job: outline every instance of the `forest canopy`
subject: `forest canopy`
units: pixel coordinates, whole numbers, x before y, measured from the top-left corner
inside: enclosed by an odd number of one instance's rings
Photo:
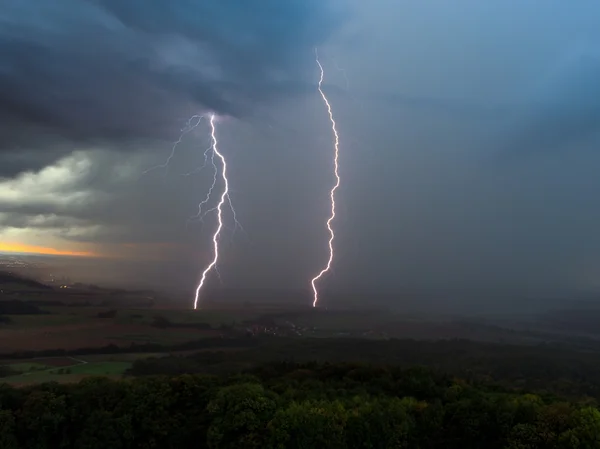
[[[522,449],[526,448],[589,449],[600,447],[600,413],[591,398],[567,401],[547,392],[536,394],[479,382],[472,382],[423,367],[400,368],[392,366],[350,363],[321,364],[280,362],[262,365],[244,374],[217,376],[201,374],[173,376],[147,376],[116,381],[104,378],[90,378],[73,385],[46,384],[20,389],[0,385],[0,448],[208,448],[212,449],[243,448],[317,448],[350,449],[359,448]]]

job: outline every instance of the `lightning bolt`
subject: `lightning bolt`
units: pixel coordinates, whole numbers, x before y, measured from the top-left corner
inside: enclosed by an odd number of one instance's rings
[[[201,123],[204,116],[200,115],[193,115],[188,121],[185,127],[181,131],[179,137],[173,144],[170,154],[163,164],[158,165],[150,168],[144,171],[141,175],[145,175],[149,173],[158,169],[165,169],[165,175],[166,177],[171,161],[175,155],[178,147],[181,143],[185,135],[197,128]]]
[[[206,206],[212,197],[212,195],[217,183],[218,171],[215,161],[214,141],[213,144],[204,152],[205,161],[202,167],[184,175],[187,176],[199,172],[206,166],[208,158],[208,152],[211,151],[210,161],[213,168],[213,179],[210,187],[204,200],[199,203],[197,214],[190,218],[188,222],[196,220],[202,223],[206,215],[217,210],[218,205],[207,210],[203,211],[204,206]],[[247,235],[243,227],[237,218],[237,214],[232,202],[231,197],[227,192],[226,198],[234,223],[233,234],[239,229],[247,236]],[[214,125],[211,125],[211,130],[212,128]]]
[[[326,223],[330,236],[328,241],[329,257],[325,267],[311,280],[311,284],[313,292],[313,307],[316,307],[319,299],[318,290],[316,284],[331,268],[334,256],[334,250],[333,243],[335,236],[334,231],[332,227],[332,223],[336,215],[336,209],[335,194],[340,185],[341,181],[339,174],[339,145],[340,141],[336,123],[333,113],[331,105],[322,87],[325,76],[324,69],[319,58],[318,49],[315,49],[315,59],[320,71],[320,77],[318,85],[318,90],[325,105],[328,113],[334,138],[334,171],[335,183],[330,192],[331,208],[331,213]]]
[[[224,187],[218,203],[216,207],[217,213],[218,225],[212,237],[213,247],[213,259],[202,273],[201,279],[196,289],[194,303],[194,309],[197,309],[201,291],[211,270],[216,269],[219,257],[219,240],[221,232],[223,228],[223,206],[227,201],[231,208],[231,201],[229,197],[229,182],[227,176],[227,165],[226,160],[222,153],[219,151],[215,120],[216,118],[213,113],[210,117],[210,121],[212,145],[212,153],[211,158],[215,167],[215,174],[214,181],[207,197],[209,199],[216,182],[217,174],[216,165],[213,160],[215,156],[220,159],[222,169],[221,174]],[[199,207],[206,203],[204,200]]]
[[[224,226],[223,207],[227,202],[235,225],[233,233],[240,229],[246,234],[244,229],[237,219],[237,214],[232,202],[230,193],[226,159],[219,149],[217,134],[217,115],[213,113],[209,117],[211,145],[203,153],[205,161],[202,165],[188,173],[181,174],[184,176],[190,176],[200,172],[210,163],[213,171],[213,177],[212,182],[204,199],[199,203],[197,214],[190,218],[187,223],[193,220],[203,221],[204,217],[213,211],[217,211],[218,226],[213,235],[212,239],[214,251],[214,255],[212,260],[202,273],[202,277],[196,289],[194,301],[194,309],[197,309],[201,291],[212,269],[221,278],[217,265],[219,257],[219,240]],[[143,175],[161,168],[165,170],[166,177],[172,160],[175,156],[178,148],[186,134],[199,127],[202,121],[207,116],[201,115],[193,115],[181,130],[178,139],[173,143],[170,154],[164,163],[148,169],[141,174]],[[208,210],[204,210],[212,198],[218,182],[219,172],[224,186],[218,204]],[[216,159],[219,159],[221,167],[220,172]]]
[[[340,66],[335,58],[332,58],[335,66],[337,70],[341,73],[345,81],[345,87],[346,91],[350,91],[350,82],[345,69]]]
[[[205,150],[203,154],[204,156],[204,161],[202,165],[196,168],[190,172],[182,174],[182,176],[186,176],[187,177],[201,172],[207,165],[209,159],[208,158],[209,153],[211,153],[211,162],[214,169],[216,170],[216,166],[214,164],[214,159],[212,153],[212,141],[210,146]]]
[[[199,203],[198,207],[198,211],[197,215],[192,218],[199,218],[201,221],[205,215],[210,212],[215,210],[215,208],[206,211],[203,215],[202,211],[203,207],[210,201],[213,192],[217,182],[218,173],[218,169],[215,162],[215,154],[216,156],[215,147],[216,143],[215,142],[216,128],[214,122],[215,121],[211,121],[211,136],[212,144],[210,148],[211,152],[210,161],[213,168],[213,178],[212,183],[210,187],[204,200]],[[204,165],[206,165],[208,157],[207,153],[205,153],[205,161]],[[212,116],[210,120],[213,120]]]

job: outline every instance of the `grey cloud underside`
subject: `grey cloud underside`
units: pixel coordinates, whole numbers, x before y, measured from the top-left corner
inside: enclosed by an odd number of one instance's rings
[[[258,4],[239,0],[181,1],[156,0],[152,1],[74,0],[51,2],[44,0],[5,0],[0,6],[0,117],[0,148],[12,150],[22,146],[34,146],[38,142],[30,135],[42,132],[48,136],[70,140],[118,140],[145,137],[155,139],[172,139],[191,114],[204,110],[240,117],[250,114],[255,105],[269,101],[282,93],[277,83],[291,85],[302,83],[312,66],[312,48],[325,40],[338,24],[327,1],[307,0],[264,0]]]
[[[35,151],[23,150],[11,152],[4,152],[0,151],[0,179],[4,177],[9,177],[15,174],[28,170],[37,171],[50,164],[66,152],[64,148],[47,148],[43,151]],[[41,142],[33,138],[32,142]]]
[[[165,185],[148,178],[138,179],[133,173],[141,172],[140,159],[127,156],[127,161],[123,161],[123,154],[99,149],[92,152],[76,153],[63,159],[38,174],[24,173],[12,179],[0,180],[0,230],[13,228],[46,233],[68,240],[87,243],[150,242],[162,241],[180,233],[185,224],[186,213],[192,215],[194,204],[178,192],[171,196],[165,189]],[[158,206],[161,213],[155,213]]]
[[[3,226],[16,228],[57,229],[68,229],[73,226],[87,223],[74,217],[62,216],[54,214],[47,214],[27,215],[26,211],[19,211],[19,214],[14,213],[4,216],[0,216],[0,225]]]

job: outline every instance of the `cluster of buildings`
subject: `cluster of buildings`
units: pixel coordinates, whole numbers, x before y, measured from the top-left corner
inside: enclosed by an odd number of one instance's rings
[[[245,331],[247,335],[252,336],[266,335],[275,336],[284,336],[288,337],[293,336],[304,336],[311,332],[314,329],[297,326],[294,323],[286,321],[279,324],[274,322],[272,323],[246,323]]]

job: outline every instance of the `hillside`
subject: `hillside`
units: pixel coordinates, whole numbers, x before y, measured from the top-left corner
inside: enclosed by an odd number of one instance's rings
[[[51,290],[52,288],[37,281],[23,277],[14,273],[0,271],[0,289],[19,290],[27,289],[28,290]]]

